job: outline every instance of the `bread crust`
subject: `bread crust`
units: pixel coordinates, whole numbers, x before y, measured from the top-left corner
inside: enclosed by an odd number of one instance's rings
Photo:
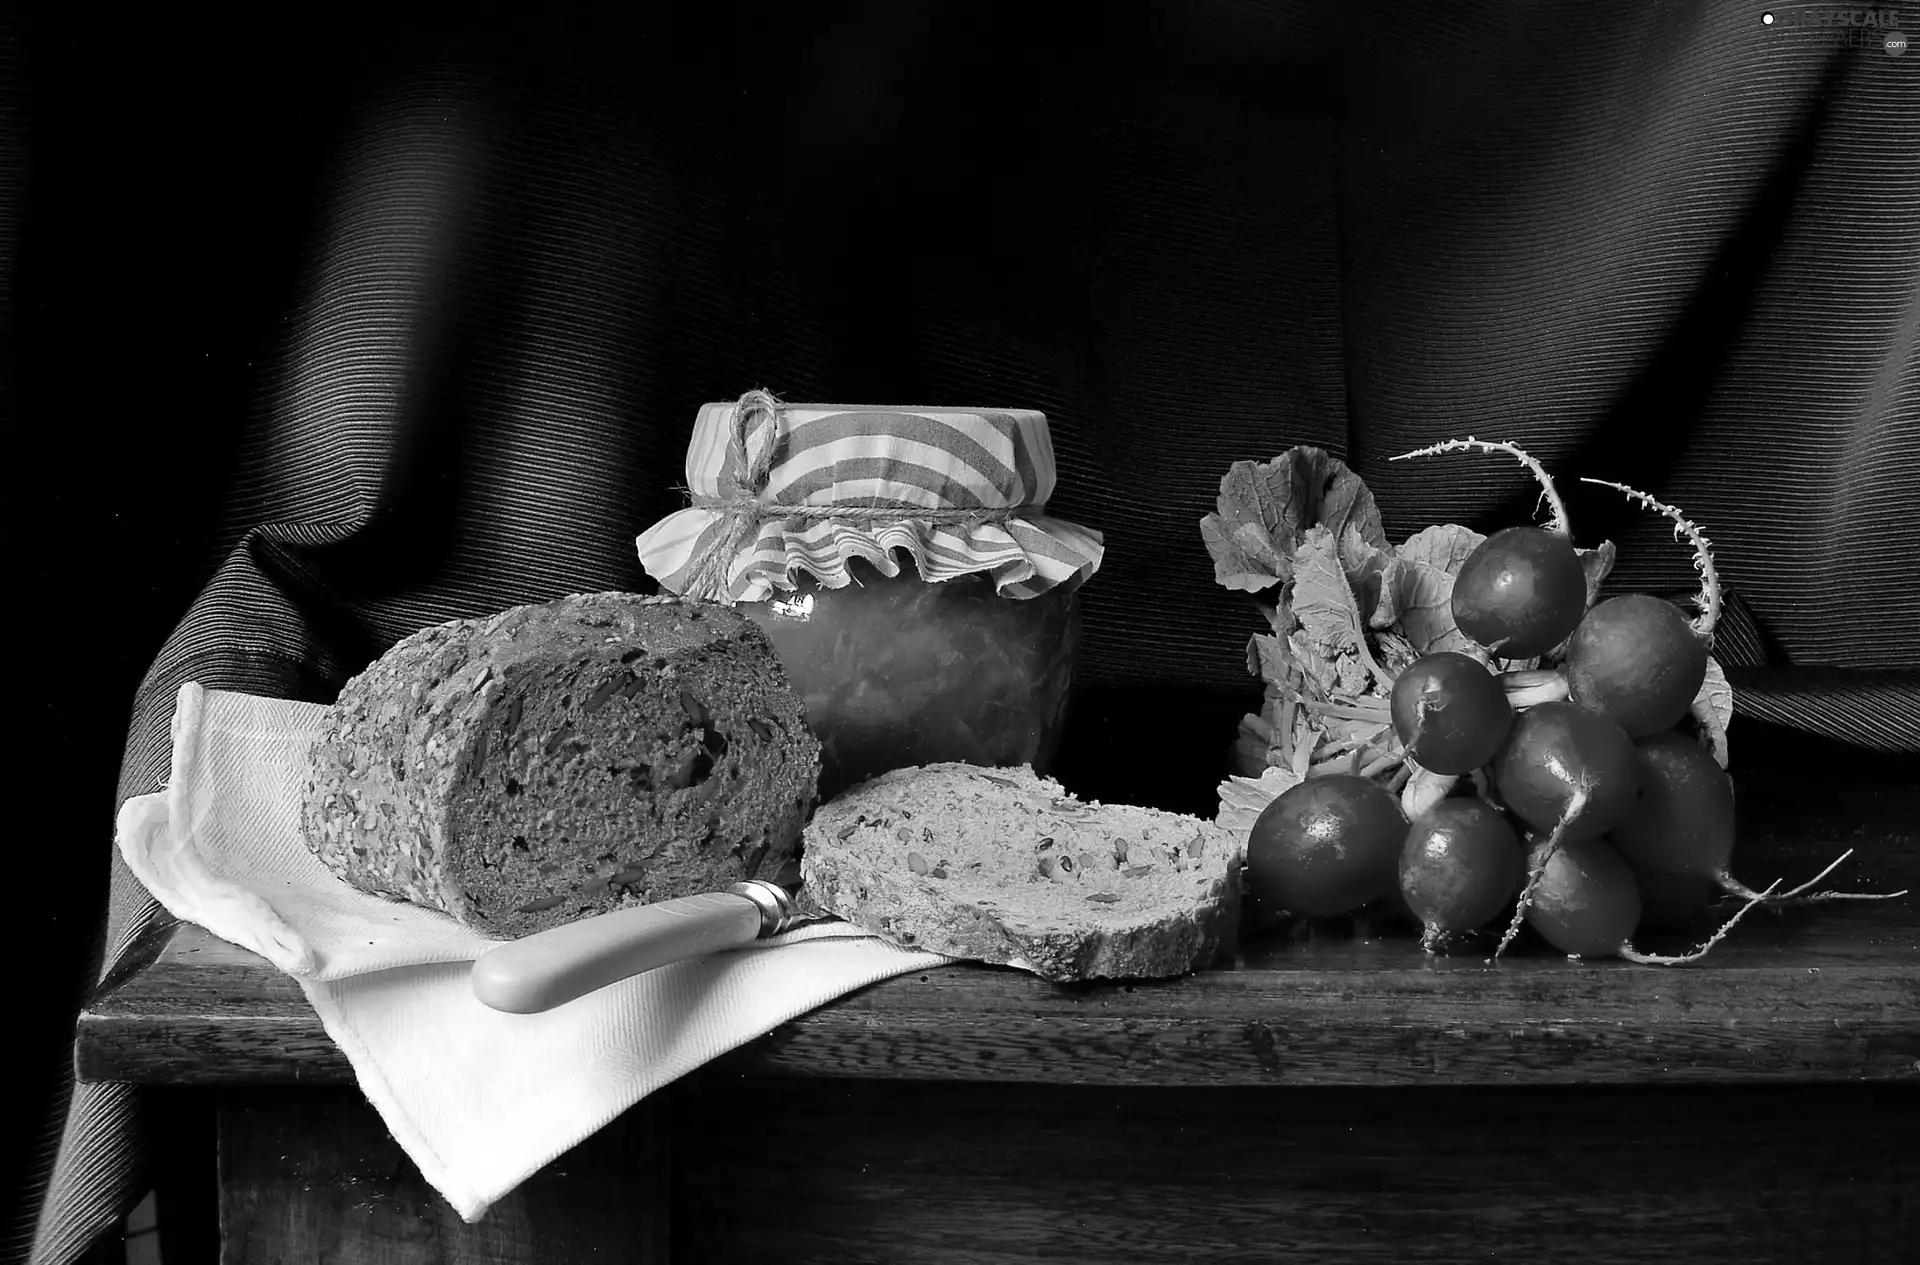
[[[770,642],[753,622],[721,605],[602,592],[513,608],[485,618],[452,621],[412,633],[345,685],[312,749],[302,817],[306,841],[323,862],[359,889],[439,910],[486,934],[512,938],[608,909],[716,889],[745,877],[775,875],[792,857],[819,778],[819,748]]]
[[[1021,967],[1054,981],[1167,977],[1205,967],[1238,942],[1240,848],[1234,834],[1207,821],[1151,809],[1078,801],[1027,767],[987,770],[963,764],[938,764],[888,773],[861,784],[820,808],[806,832],[801,864],[807,898],[819,907],[905,944],[955,956]]]

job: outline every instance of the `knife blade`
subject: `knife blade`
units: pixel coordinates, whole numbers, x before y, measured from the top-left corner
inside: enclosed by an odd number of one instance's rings
[[[610,912],[555,927],[487,950],[474,962],[469,979],[477,999],[490,1008],[514,1014],[539,1014],[619,981],[664,965],[737,947],[790,930],[820,916],[803,909],[785,888],[756,878],[731,885],[725,892],[703,893]]]

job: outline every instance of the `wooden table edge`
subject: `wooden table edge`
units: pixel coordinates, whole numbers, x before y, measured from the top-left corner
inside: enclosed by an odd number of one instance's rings
[[[960,964],[885,980],[788,1023],[710,1063],[708,1074],[1130,1086],[1731,1084],[1801,1082],[1920,1082],[1920,969],[1903,953],[1887,959],[1695,972],[1536,969],[1523,977],[1530,1001],[1489,1003],[1475,994],[1472,974],[1413,970],[1211,972],[1187,981],[1063,990],[1017,972]],[[292,980],[191,923],[166,927],[82,1009],[75,1028],[75,1072],[79,1080],[198,1086],[353,1081],[352,1069]],[[137,982],[204,950],[219,955],[232,984],[268,982],[264,996],[221,996],[217,978],[201,1005],[176,996],[160,1006],[138,996]],[[1233,1011],[1206,1008],[1225,994]]]

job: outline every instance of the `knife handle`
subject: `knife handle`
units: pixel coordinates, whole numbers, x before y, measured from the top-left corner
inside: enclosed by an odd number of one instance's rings
[[[471,985],[479,1001],[494,1009],[522,1015],[543,1012],[618,981],[664,965],[748,944],[768,930],[765,903],[736,889],[732,892],[699,894],[610,912],[556,927],[489,949],[473,963]]]

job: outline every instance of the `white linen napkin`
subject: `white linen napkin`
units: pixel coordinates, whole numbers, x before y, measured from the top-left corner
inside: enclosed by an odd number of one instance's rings
[[[744,948],[656,969],[539,1015],[507,1015],[479,1004],[469,986],[469,963],[498,941],[477,935],[443,914],[363,894],[336,877],[305,847],[299,825],[307,747],[325,712],[316,706],[187,685],[179,693],[174,719],[171,776],[163,792],[128,799],[117,818],[117,845],[132,871],[167,910],[267,959],[298,980],[326,1029],[350,1061],[363,1092],[425,1177],[469,1223],[546,1164],[676,1077],[829,1001],[882,979],[947,963],[944,956],[900,947],[841,923],[817,924]]]

